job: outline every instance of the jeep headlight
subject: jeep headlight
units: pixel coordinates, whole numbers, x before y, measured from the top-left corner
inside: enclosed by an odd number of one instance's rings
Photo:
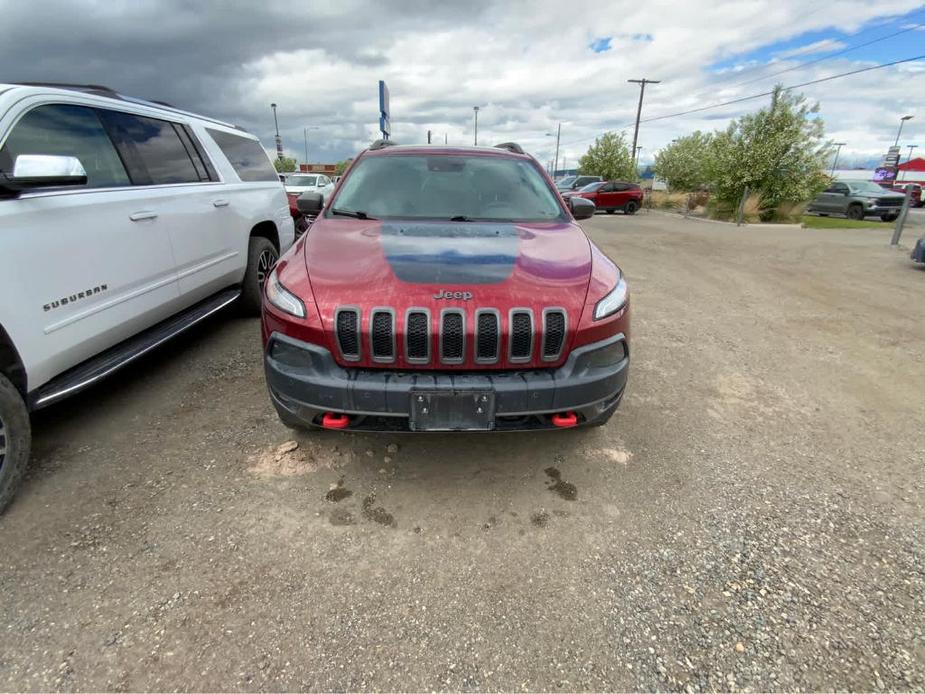
[[[279,281],[275,267],[266,281],[266,296],[268,301],[275,307],[286,313],[304,319],[306,316],[306,311],[303,303],[300,299],[285,288]]]
[[[615,313],[622,309],[626,303],[628,292],[628,287],[621,273],[620,278],[615,287],[595,305],[594,314],[594,320],[599,320]]]

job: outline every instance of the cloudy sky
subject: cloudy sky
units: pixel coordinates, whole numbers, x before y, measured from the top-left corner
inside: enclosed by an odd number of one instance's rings
[[[639,90],[626,79],[645,77],[662,81],[647,88],[643,118],[654,118],[768,91],[776,82],[792,85],[925,53],[925,3],[914,0],[770,0],[600,1],[588,4],[541,0],[394,1],[356,0],[317,1],[73,0],[0,0],[0,81],[67,81],[105,84],[127,94],[155,99],[234,122],[257,134],[268,148],[273,149],[273,119],[269,103],[276,102],[286,152],[304,160],[303,128],[309,127],[310,160],[333,161],[355,154],[378,135],[377,80],[386,79],[391,91],[393,139],[403,143],[424,142],[427,130],[455,145],[473,143],[473,105],[479,105],[479,143],[516,140],[545,163],[554,156],[556,124],[562,122],[560,164],[573,165],[595,136],[607,130],[632,130]],[[858,163],[881,156],[894,139],[900,115],[917,114],[903,132],[903,143],[925,143],[925,59],[800,89],[819,103],[831,139],[848,143],[841,158]],[[724,107],[642,123],[639,139],[643,163],[670,140],[694,130],[724,127],[728,120],[768,103],[764,97]]]

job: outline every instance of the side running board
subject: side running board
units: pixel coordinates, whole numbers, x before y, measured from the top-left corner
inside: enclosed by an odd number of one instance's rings
[[[240,289],[232,288],[221,292],[150,328],[122,342],[61,374],[33,392],[30,397],[31,409],[37,410],[86,388],[124,366],[139,358],[151,350],[234,302],[240,294]]]

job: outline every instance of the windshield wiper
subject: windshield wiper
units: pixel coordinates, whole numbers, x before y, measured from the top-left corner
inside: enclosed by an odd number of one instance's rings
[[[364,220],[374,220],[377,218],[371,217],[362,211],[341,210],[339,209],[333,208],[329,211],[334,215],[344,216]]]

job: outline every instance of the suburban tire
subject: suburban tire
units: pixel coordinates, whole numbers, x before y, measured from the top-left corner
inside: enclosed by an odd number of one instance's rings
[[[0,514],[9,505],[22,479],[29,460],[31,437],[30,421],[26,407],[18,391],[4,375],[0,374]]]
[[[624,206],[624,214],[629,215],[634,215],[638,208],[638,204],[633,200],[627,202]]]
[[[278,251],[271,241],[263,237],[251,237],[249,243],[247,267],[243,283],[239,304],[242,313],[249,315],[258,315],[260,311],[264,282],[271,272],[279,256]]]
[[[852,220],[859,221],[864,219],[864,212],[863,207],[859,204],[853,204],[849,206],[847,213],[847,217]]]
[[[891,222],[897,219],[899,215],[894,213],[890,213],[888,214],[884,214],[880,217],[882,221],[887,222]]]

